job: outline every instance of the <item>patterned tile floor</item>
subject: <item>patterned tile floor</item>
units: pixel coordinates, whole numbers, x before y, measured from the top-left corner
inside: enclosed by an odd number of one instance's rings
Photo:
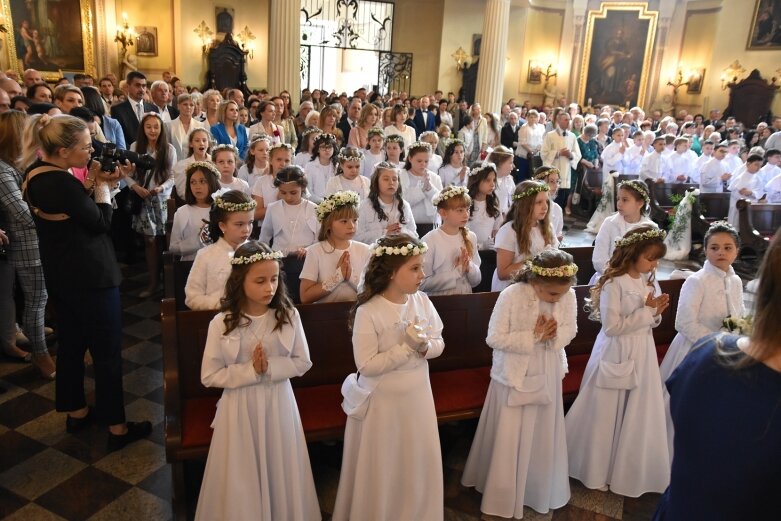
[[[0,386],[7,390],[0,395],[0,518],[12,520],[166,520],[171,518],[171,468],[165,461],[163,421],[163,376],[159,312],[159,303],[135,297],[145,284],[144,265],[124,267],[125,280],[122,285],[123,325],[123,369],[126,407],[128,420],[150,419],[154,426],[152,436],[115,453],[107,454],[105,428],[97,427],[71,436],[64,431],[64,415],[54,411],[54,383],[40,379],[31,366],[11,363],[0,357]],[[573,480],[571,502],[563,508],[541,516],[527,508],[523,519],[567,521],[648,520],[654,510],[659,495],[651,494],[635,499],[588,490]],[[446,519],[455,521],[480,519],[480,494],[458,484],[476,426],[476,420],[441,426],[441,434],[445,472]],[[324,519],[328,519],[335,499],[341,455],[341,444],[314,443],[309,448]],[[565,240],[567,246],[590,244],[594,237],[582,232],[582,223],[569,222],[571,228]],[[92,393],[94,382],[88,367],[86,382],[87,392]],[[667,264],[661,270],[669,273],[675,266]],[[193,481],[199,482],[197,464]]]

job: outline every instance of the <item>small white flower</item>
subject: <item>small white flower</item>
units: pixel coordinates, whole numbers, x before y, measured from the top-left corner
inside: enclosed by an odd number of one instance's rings
[[[408,251],[409,253],[409,248],[408,250],[407,246],[402,246],[400,250],[402,255],[407,255]]]
[[[383,247],[380,246],[375,249],[375,256],[381,256],[383,253]]]
[[[691,193],[695,196],[699,196],[700,194],[700,190],[698,189],[693,189],[695,190]]]
[[[416,246],[417,247],[414,247],[412,251],[414,253],[412,254],[418,256],[421,252],[420,248]]]

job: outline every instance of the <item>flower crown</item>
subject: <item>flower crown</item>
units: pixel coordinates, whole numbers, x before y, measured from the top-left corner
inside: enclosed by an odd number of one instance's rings
[[[219,179],[220,175],[219,171],[213,163],[209,161],[194,161],[187,166],[186,173],[192,172],[198,169],[203,169],[209,171],[218,177]]]
[[[235,212],[254,211],[258,203],[253,199],[245,203],[235,203],[224,200],[222,196],[232,190],[228,188],[222,188],[211,195],[212,199],[215,206],[227,212]]]
[[[372,245],[371,248],[375,257],[379,257],[387,255],[417,256],[426,252],[428,248],[426,243],[421,242],[419,246],[409,243],[401,247],[397,246],[396,247],[386,246]]]
[[[633,189],[640,193],[644,200],[646,204],[650,205],[650,197],[647,186],[643,182],[636,180],[629,180],[623,181],[618,185],[618,190],[625,186]]]
[[[446,141],[445,147],[447,148],[453,146],[462,145],[460,146],[465,147],[465,144],[463,140],[458,138],[451,138],[447,140]]]
[[[272,145],[269,149],[269,154],[273,151],[277,149],[284,148],[284,149],[293,150],[292,146],[286,143],[277,143]]]
[[[409,148],[410,152],[413,150],[417,150],[422,149],[426,150],[427,152],[431,152],[432,148],[430,144],[426,142],[418,141],[416,141],[411,144]]]
[[[286,256],[280,251],[275,250],[270,252],[258,252],[246,257],[245,256],[237,257],[235,256],[231,259],[230,264],[235,265],[244,265],[266,260],[281,260]]]
[[[625,247],[641,241],[655,239],[664,240],[666,236],[666,232],[662,230],[657,229],[651,230],[641,233],[636,233],[624,238],[619,238],[615,240],[615,245],[618,247]]]
[[[386,136],[385,141],[387,143],[397,143],[403,146],[405,144],[403,136],[396,134],[392,134],[394,135],[390,135]]]
[[[549,176],[555,173],[556,174],[560,175],[560,171],[556,168],[546,168],[545,170],[541,172],[534,175],[533,178],[534,180],[543,181]]]
[[[251,137],[250,141],[250,145],[254,145],[256,143],[261,141],[265,141],[271,144],[271,139],[268,135],[264,134],[256,134]]]
[[[491,162],[486,159],[479,165],[473,168],[467,172],[467,177],[471,176],[476,175],[482,172],[487,169],[489,169],[496,173],[497,168],[495,163]]]
[[[334,134],[326,133],[321,133],[317,138],[316,140],[321,141],[336,141],[336,137]]]
[[[355,192],[351,191],[338,191],[328,196],[317,206],[316,210],[318,221],[321,222],[331,213],[339,208],[346,206],[350,206],[357,207],[360,203],[359,195]]]
[[[385,134],[382,128],[372,127],[367,132],[368,138],[373,138],[371,137],[379,136],[385,138]]]
[[[578,271],[578,266],[574,263],[552,268],[547,268],[535,265],[530,260],[527,264],[530,271],[535,274],[544,277],[557,277],[568,278],[576,275]]]
[[[550,189],[547,184],[539,184],[531,187],[518,194],[513,194],[512,199],[514,201],[516,201],[526,197],[535,195],[541,192],[548,192]]]
[[[363,154],[360,150],[353,147],[343,147],[337,156],[337,160],[340,162],[361,162],[363,158]]]
[[[315,127],[307,127],[302,133],[302,137],[306,138],[307,137],[312,134],[321,134],[322,132],[321,128]]]
[[[238,149],[234,146],[230,144],[219,144],[212,148],[212,156],[214,157],[218,152],[227,150],[232,152],[237,155],[239,154]]]
[[[464,186],[449,185],[440,192],[432,200],[432,205],[437,206],[442,202],[454,197],[459,196],[464,196],[469,198],[468,191]]]

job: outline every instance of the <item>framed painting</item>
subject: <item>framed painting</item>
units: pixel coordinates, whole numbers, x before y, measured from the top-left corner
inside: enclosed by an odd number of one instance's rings
[[[542,69],[538,62],[532,60],[529,62],[529,66],[527,76],[527,83],[532,84],[540,84],[542,81]]]
[[[578,98],[581,102],[590,99],[590,105],[643,106],[648,79],[648,74],[653,48],[658,12],[647,10],[647,2],[602,2],[600,10],[589,10],[584,51],[584,58],[579,81]]]
[[[215,7],[215,21],[216,31],[218,38],[224,38],[226,34],[232,34],[233,32],[235,15],[235,9],[228,7]]]
[[[781,3],[776,0],[756,0],[756,3],[748,38],[747,46],[747,50],[777,50],[781,49]]]
[[[158,56],[158,43],[157,28],[148,26],[135,26],[136,38],[136,52],[137,56]]]
[[[93,51],[92,13],[89,0],[1,0],[3,17],[7,22],[6,46],[9,64],[20,74],[27,68],[38,69],[46,80],[55,80],[63,69],[95,75],[95,63]]]

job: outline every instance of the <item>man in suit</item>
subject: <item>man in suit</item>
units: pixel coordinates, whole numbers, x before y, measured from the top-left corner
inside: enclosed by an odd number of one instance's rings
[[[144,97],[147,88],[147,84],[145,75],[138,71],[131,71],[127,76],[127,88],[128,96],[125,102],[115,105],[111,109],[111,116],[115,119],[119,121],[122,128],[126,144],[129,148],[132,143],[136,141],[140,121],[145,113],[154,111],[158,111],[155,105],[145,102]]]
[[[344,138],[344,144],[348,141],[351,129],[357,124],[362,107],[362,103],[359,97],[353,97],[349,103],[345,112],[337,125],[338,128],[342,131]]]
[[[420,97],[419,108],[415,111],[414,124],[416,131],[416,138],[418,138],[422,132],[429,131],[435,131],[436,127],[435,116],[429,109],[430,99],[428,96]]]
[[[517,146],[518,139],[519,121],[518,114],[512,110],[508,115],[508,120],[501,129],[500,143],[514,152]]]
[[[556,127],[545,135],[541,152],[541,157],[544,165],[556,167],[560,173],[560,187],[556,202],[563,206],[569,215],[571,212],[571,205],[570,190],[575,188],[571,183],[571,171],[576,169],[581,157],[581,153],[575,136],[569,129],[571,116],[565,111],[561,111],[557,116]]]
[[[171,89],[168,83],[162,80],[153,81],[150,91],[151,97],[154,104],[164,123],[169,123],[178,117],[179,113],[177,108],[168,104],[171,100]]]

